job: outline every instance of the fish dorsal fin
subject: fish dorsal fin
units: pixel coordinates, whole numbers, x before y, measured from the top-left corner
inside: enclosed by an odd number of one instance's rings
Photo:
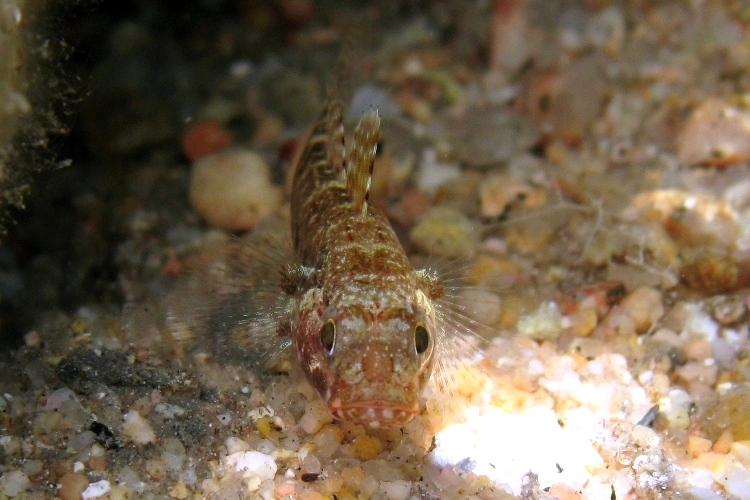
[[[355,210],[360,210],[364,213],[367,209],[367,204],[380,126],[380,119],[377,110],[370,110],[363,115],[354,131],[353,143],[350,154],[346,172],[347,188],[352,197],[352,203]]]
[[[342,105],[340,101],[331,94],[329,94],[326,109],[325,121],[327,130],[326,131],[327,150],[332,170],[335,175],[344,175],[345,164],[344,131],[342,115]]]

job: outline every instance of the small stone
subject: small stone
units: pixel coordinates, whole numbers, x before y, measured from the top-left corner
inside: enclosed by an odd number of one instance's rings
[[[722,484],[729,495],[733,498],[745,499],[750,497],[750,475],[746,467],[736,464],[738,465],[732,465],[722,476],[718,481]]]
[[[353,488],[355,488],[364,480],[365,476],[364,471],[361,467],[357,466],[347,467],[342,470],[340,476],[346,486]]]
[[[376,437],[365,435],[360,435],[355,438],[352,444],[355,455],[362,460],[369,460],[377,456],[382,450],[382,442]]]
[[[226,439],[225,445],[227,449],[227,453],[230,455],[239,452],[250,451],[250,445],[242,439],[233,436]]]
[[[123,434],[131,439],[135,444],[142,445],[156,441],[156,436],[149,422],[141,417],[139,413],[135,410],[131,410],[124,416],[123,427]]]
[[[527,59],[530,51],[528,34],[529,26],[529,9],[525,2],[508,2],[496,5],[492,12],[489,24],[489,64],[492,70],[509,74],[515,73]]]
[[[166,438],[163,443],[163,447],[162,460],[165,462],[167,470],[172,471],[179,471],[182,467],[182,465],[186,457],[186,449],[180,440],[176,438]]]
[[[697,457],[711,450],[712,444],[710,440],[699,436],[690,435],[688,438],[688,450],[693,457]]]
[[[20,469],[13,469],[3,474],[0,478],[0,492],[9,497],[14,497],[19,495],[25,491],[30,486],[30,482],[26,474],[24,474]]]
[[[60,413],[54,412],[47,413],[39,414],[34,418],[32,426],[35,431],[40,433],[49,434],[60,427],[64,417]]]
[[[282,118],[276,115],[269,113],[262,113],[257,117],[258,122],[253,134],[252,140],[254,144],[263,145],[273,145],[278,143],[284,131],[285,124]]]
[[[688,359],[695,361],[704,361],[712,356],[712,348],[711,344],[708,340],[699,338],[691,341],[685,346],[685,353]]]
[[[687,166],[698,164],[713,166],[725,166],[744,161],[750,157],[750,113],[730,105],[718,99],[709,99],[692,112],[676,140],[677,153],[682,165]]]
[[[541,132],[537,126],[529,117],[509,110],[503,106],[484,106],[480,108],[470,108],[461,116],[451,120],[447,125],[449,132],[447,139],[453,148],[453,154],[460,162],[480,168],[489,168],[520,154],[537,144],[541,136]]]
[[[677,189],[661,189],[641,193],[633,197],[630,203],[623,213],[623,219],[630,221],[639,220],[644,222],[657,221],[661,224],[669,235],[679,246],[704,247],[722,249],[731,249],[736,247],[742,228],[736,212],[727,202],[710,196]]]
[[[122,485],[132,492],[139,493],[143,491],[148,485],[142,481],[135,470],[130,466],[126,466],[121,469],[116,478],[118,484]]]
[[[238,149],[231,149],[202,157],[193,164],[190,187],[190,201],[194,209],[209,225],[232,231],[239,231],[252,228],[261,217],[271,213],[279,207],[282,196],[281,189],[271,183],[269,170],[263,158],[254,152]]]
[[[726,454],[730,451],[734,438],[730,430],[725,430],[719,437],[713,445],[712,447],[712,451],[722,454]]]
[[[230,145],[233,141],[232,135],[222,124],[219,120],[212,118],[207,118],[198,120],[190,124],[183,133],[181,139],[181,151],[190,161],[194,161],[202,157],[220,150]]]
[[[238,471],[245,471],[258,477],[261,481],[266,480],[272,480],[276,474],[277,466],[273,457],[256,451],[246,451],[230,454],[225,459],[225,463],[230,467]]]
[[[307,404],[305,414],[299,419],[299,424],[302,429],[309,434],[316,434],[322,427],[322,426],[333,421],[333,420],[328,411],[324,402],[318,398]]]
[[[66,386],[55,391],[48,397],[44,407],[44,411],[58,410],[62,405],[66,401],[70,398],[75,396],[72,390],[68,389]]]
[[[317,448],[316,452],[320,458],[329,458],[337,451],[343,439],[343,432],[339,426],[331,424],[326,424],[315,437],[315,441]]]
[[[610,310],[609,314],[605,317],[600,326],[607,335],[618,335],[622,337],[627,337],[635,333],[636,333],[635,323],[632,317],[620,305],[616,305]]]
[[[322,494],[315,491],[307,491],[302,493],[298,496],[299,500],[324,500],[328,497],[324,497]]]
[[[656,431],[648,427],[641,425],[636,425],[631,432],[631,438],[635,444],[644,449],[651,449],[659,446],[661,441]]]
[[[110,482],[105,480],[102,480],[89,484],[87,488],[82,492],[81,497],[82,500],[92,500],[103,496],[110,492],[111,488]]]
[[[283,482],[276,487],[274,491],[274,498],[294,498],[296,495],[295,488],[294,484],[287,482]]]
[[[690,422],[690,415],[693,403],[691,398],[684,390],[676,389],[669,392],[668,396],[659,400],[659,413],[665,417],[670,428],[674,428],[687,429]]]
[[[24,335],[24,342],[27,347],[31,347],[35,346],[39,344],[41,340],[39,333],[35,330],[32,330]]]
[[[446,206],[438,206],[433,208],[424,215],[410,233],[410,241],[421,251],[427,254],[449,258],[456,258],[467,257],[473,254],[479,240],[479,233],[471,222],[464,214],[457,210]]]
[[[385,481],[380,484],[379,492],[383,494],[387,500],[409,500],[411,493],[411,483],[408,481],[399,480],[395,481]]]
[[[23,464],[22,468],[22,472],[28,476],[33,476],[39,473],[43,468],[44,463],[40,460],[32,459],[33,460],[28,460]]]
[[[304,474],[319,474],[322,470],[321,462],[316,456],[312,454],[308,454],[303,460],[301,464],[301,472]]]
[[[172,419],[184,416],[185,414],[185,409],[179,406],[167,403],[157,403],[154,409],[155,411],[166,419]]]
[[[188,498],[189,494],[187,487],[184,482],[181,480],[171,486],[168,491],[168,495],[172,498],[174,498],[182,500]]]
[[[636,331],[642,333],[651,328],[664,314],[664,309],[661,298],[661,294],[658,290],[648,287],[640,287],[622,299],[620,305],[633,320]]]
[[[538,341],[557,339],[562,331],[562,316],[556,303],[552,302],[543,302],[537,309],[526,315],[521,316],[517,324],[518,333]]]
[[[698,382],[712,386],[715,384],[718,376],[718,368],[715,363],[692,361],[676,369],[676,375],[687,383]]]
[[[493,174],[483,181],[479,186],[478,191],[480,202],[480,209],[482,216],[490,218],[496,218],[505,214],[510,207],[516,204],[520,204],[528,200],[533,192],[534,205],[544,204],[543,195],[536,191],[524,180],[513,176],[509,174],[501,173],[503,174]],[[543,199],[538,200],[539,196]]]
[[[568,316],[569,324],[569,330],[575,335],[583,337],[590,336],[597,324],[597,315],[595,309],[586,307],[579,310]]]
[[[159,481],[165,478],[167,473],[166,466],[167,464],[160,458],[156,458],[145,461],[145,468],[146,472],[153,481]]]
[[[59,484],[58,496],[63,500],[80,500],[84,491],[86,490],[89,485],[89,481],[85,475],[81,473],[68,473],[61,477]]]
[[[255,423],[256,427],[261,434],[266,438],[277,440],[280,436],[279,427],[275,425],[273,420],[269,417],[265,417],[258,419]]]
[[[107,468],[107,459],[102,456],[94,456],[89,459],[89,466],[92,470],[99,471],[105,471]]]
[[[691,288],[709,294],[731,291],[749,285],[748,272],[750,268],[750,262],[746,259],[737,261],[732,257],[722,252],[707,250],[699,253],[686,262],[680,270],[680,276],[683,282]]]
[[[747,310],[747,306],[744,295],[739,294],[737,295],[720,295],[708,298],[708,301],[712,315],[717,321],[723,325],[728,325],[737,321],[744,315]]]
[[[418,171],[416,182],[421,193],[434,193],[437,188],[447,183],[458,181],[461,177],[461,173],[460,166],[455,163],[448,163],[440,161],[435,150],[427,147],[422,154],[421,165]]]

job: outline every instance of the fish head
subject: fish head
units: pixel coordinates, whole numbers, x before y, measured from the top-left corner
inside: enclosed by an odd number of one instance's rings
[[[299,323],[308,329],[306,345],[301,351],[299,344],[297,350],[302,367],[308,378],[326,403],[329,412],[335,419],[373,427],[400,427],[414,418],[421,409],[420,396],[431,374],[435,350],[436,324],[434,312],[426,301],[418,300],[409,305],[378,308],[369,308],[359,305],[331,306],[312,311]]]

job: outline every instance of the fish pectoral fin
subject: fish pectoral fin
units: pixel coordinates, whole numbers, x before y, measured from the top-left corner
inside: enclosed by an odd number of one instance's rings
[[[366,211],[379,133],[380,119],[377,110],[370,110],[363,115],[354,131],[353,143],[346,170],[347,188],[352,197],[353,208],[358,211]]]
[[[283,267],[281,274],[280,286],[283,292],[290,296],[298,296],[311,288],[317,286],[318,282],[318,273],[316,269],[311,267],[307,267],[299,264],[289,264]]]

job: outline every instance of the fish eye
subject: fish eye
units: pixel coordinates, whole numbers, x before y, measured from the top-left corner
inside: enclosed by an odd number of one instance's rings
[[[415,328],[414,333],[415,345],[417,354],[422,354],[427,351],[430,341],[430,336],[428,331],[424,325],[420,323]]]
[[[335,340],[335,325],[332,319],[328,319],[325,323],[321,328],[319,333],[320,341],[323,347],[327,352],[328,355],[332,354],[334,346]]]

